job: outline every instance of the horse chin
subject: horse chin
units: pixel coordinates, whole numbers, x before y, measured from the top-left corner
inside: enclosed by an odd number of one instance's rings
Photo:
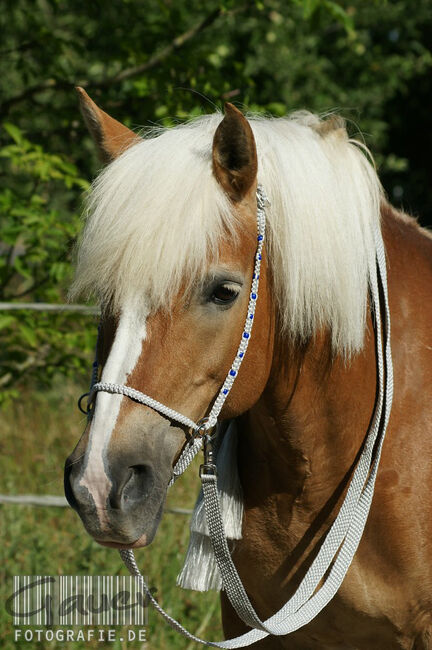
[[[151,506],[156,504],[149,503],[146,509],[146,500],[141,504],[140,513],[135,512],[133,517],[127,516],[117,510],[96,509],[84,510],[77,510],[87,532],[100,545],[121,550],[140,548],[148,545],[153,541],[162,517],[166,492],[155,512]],[[151,509],[156,514],[150,515]]]
[[[110,548],[114,548],[120,550],[128,550],[145,547],[151,543],[152,539],[149,541],[147,541],[147,535],[144,533],[139,539],[134,542],[130,544],[125,544],[116,542],[112,542],[95,539],[95,541],[99,544]]]

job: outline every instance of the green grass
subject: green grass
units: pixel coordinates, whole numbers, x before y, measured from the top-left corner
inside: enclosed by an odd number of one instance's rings
[[[85,423],[83,417],[76,408],[76,389],[68,385],[46,393],[22,394],[22,400],[1,413],[0,430],[0,493],[17,495],[26,493],[63,495],[63,462],[78,440]],[[40,507],[7,504],[0,506],[0,575],[1,603],[12,593],[13,575],[127,575],[117,551],[100,547],[86,533],[77,515],[70,508]],[[183,590],[175,586],[176,576],[181,567],[189,536],[188,516],[166,513],[152,545],[136,553],[138,564],[151,585],[157,589],[156,597],[165,609],[192,631],[211,639],[222,638],[219,614],[219,595],[213,592],[203,594]],[[128,647],[163,650],[167,649],[190,650],[202,647],[188,641],[170,629],[154,610],[150,609],[146,644],[119,642],[109,643],[73,642],[73,649],[107,647],[118,650]],[[168,497],[167,506],[192,507],[198,490],[197,465],[195,464],[171,490]],[[5,650],[35,646],[54,650],[67,647],[68,643],[54,642],[14,642],[12,619],[2,606],[0,616],[0,647]]]

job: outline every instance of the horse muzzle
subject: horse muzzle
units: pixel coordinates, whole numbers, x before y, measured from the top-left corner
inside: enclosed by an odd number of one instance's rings
[[[123,458],[114,464],[103,463],[107,468],[100,476],[87,472],[83,466],[85,457],[80,451],[79,446],[66,461],[64,477],[65,495],[70,505],[79,515],[88,533],[101,544],[118,548],[136,548],[150,544],[154,537],[163,511],[167,487],[171,474],[171,464],[165,465],[165,471],[147,459],[140,462],[136,455],[132,458]]]

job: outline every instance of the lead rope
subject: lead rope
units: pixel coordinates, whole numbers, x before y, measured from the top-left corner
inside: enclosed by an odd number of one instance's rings
[[[258,618],[249,601],[233,563],[225,539],[220,532],[222,523],[215,501],[216,495],[213,476],[204,476],[204,497],[208,524],[217,562],[228,598],[242,620],[264,631],[264,635],[256,631],[250,633],[252,642],[268,634],[279,635],[294,631],[314,618],[336,593],[349,567],[361,538],[371,503],[385,431],[390,413],[392,394],[392,377],[388,302],[386,292],[384,297],[386,326],[385,339],[385,364],[388,376],[385,380],[377,278],[372,283],[376,315],[377,349],[379,368],[379,392],[374,420],[359,462],[349,487],[344,503],[319,552],[295,594],[282,609],[264,623]],[[386,287],[384,250],[381,238],[377,245],[377,260],[381,285]],[[334,559],[330,572],[322,587],[314,593]],[[372,462],[372,456],[376,442],[377,448]],[[380,418],[384,401],[384,417]],[[235,644],[229,647],[239,647]]]
[[[213,428],[243,360],[250,337],[258,294],[259,274],[265,230],[265,206],[268,202],[262,188],[257,188],[257,202],[258,242],[248,312],[241,342],[234,361],[208,417],[197,423],[146,395],[127,386],[102,382],[94,383],[96,376],[94,364],[89,403],[97,391],[123,394],[158,411],[192,429],[194,433],[191,444],[186,446],[174,468],[170,486],[183,473],[201,447],[205,438],[205,461],[200,470],[207,521],[216,559],[227,596],[240,618],[254,629],[235,639],[218,642],[208,642],[193,635],[164,611],[151,594],[137,566],[133,550],[120,551],[120,555],[130,572],[138,577],[149,600],[170,626],[188,638],[205,645],[224,648],[245,647],[268,635],[285,635],[306,624],[326,606],[338,589],[350,565],[362,535],[370,507],[385,433],[391,408],[393,385],[390,340],[390,317],[388,305],[385,254],[380,229],[376,227],[375,237],[377,270],[371,278],[371,292],[372,308],[375,315],[376,347],[378,366],[378,395],[372,423],[362,453],[340,510],[320,550],[293,597],[275,614],[263,623],[251,605],[232,560],[226,540],[217,492],[216,468],[213,462],[209,430]],[[381,285],[384,301],[385,331],[385,360],[383,354],[379,285]],[[329,572],[320,589],[316,590],[332,563]]]

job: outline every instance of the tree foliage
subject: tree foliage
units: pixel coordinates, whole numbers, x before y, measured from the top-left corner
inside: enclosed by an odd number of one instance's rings
[[[81,179],[75,165],[58,155],[49,153],[40,145],[31,143],[18,127],[5,123],[3,127],[13,141],[0,149],[0,157],[8,174],[14,180],[0,191],[1,236],[0,279],[0,302],[17,302],[29,297],[32,301],[53,303],[65,301],[63,288],[71,276],[71,246],[79,227],[79,217],[76,212],[79,193],[88,187],[88,183]],[[37,379],[40,384],[48,385],[59,368],[67,373],[88,363],[81,351],[91,347],[93,337],[84,319],[67,315],[26,311],[0,312],[0,330],[1,352],[0,401],[16,396],[23,380]]]
[[[377,160],[381,177],[391,200],[422,216],[425,223],[432,223],[432,196],[426,191],[432,170],[428,152],[431,148],[430,109],[432,54],[432,0],[417,0],[414,12],[410,0],[207,0],[121,0],[86,2],[79,0],[17,0],[6,2],[0,15],[0,27],[3,37],[0,52],[0,213],[1,223],[0,300],[63,302],[70,275],[72,245],[78,231],[81,194],[99,166],[78,112],[73,85],[81,84],[104,109],[134,129],[153,122],[170,125],[180,119],[221,108],[227,99],[246,109],[280,115],[304,107],[319,113],[337,109],[348,118],[352,135],[362,132]],[[1,359],[0,390],[16,391],[25,379],[48,380],[56,371],[75,372],[82,368],[79,360],[91,355],[93,322],[77,316],[0,312]]]

